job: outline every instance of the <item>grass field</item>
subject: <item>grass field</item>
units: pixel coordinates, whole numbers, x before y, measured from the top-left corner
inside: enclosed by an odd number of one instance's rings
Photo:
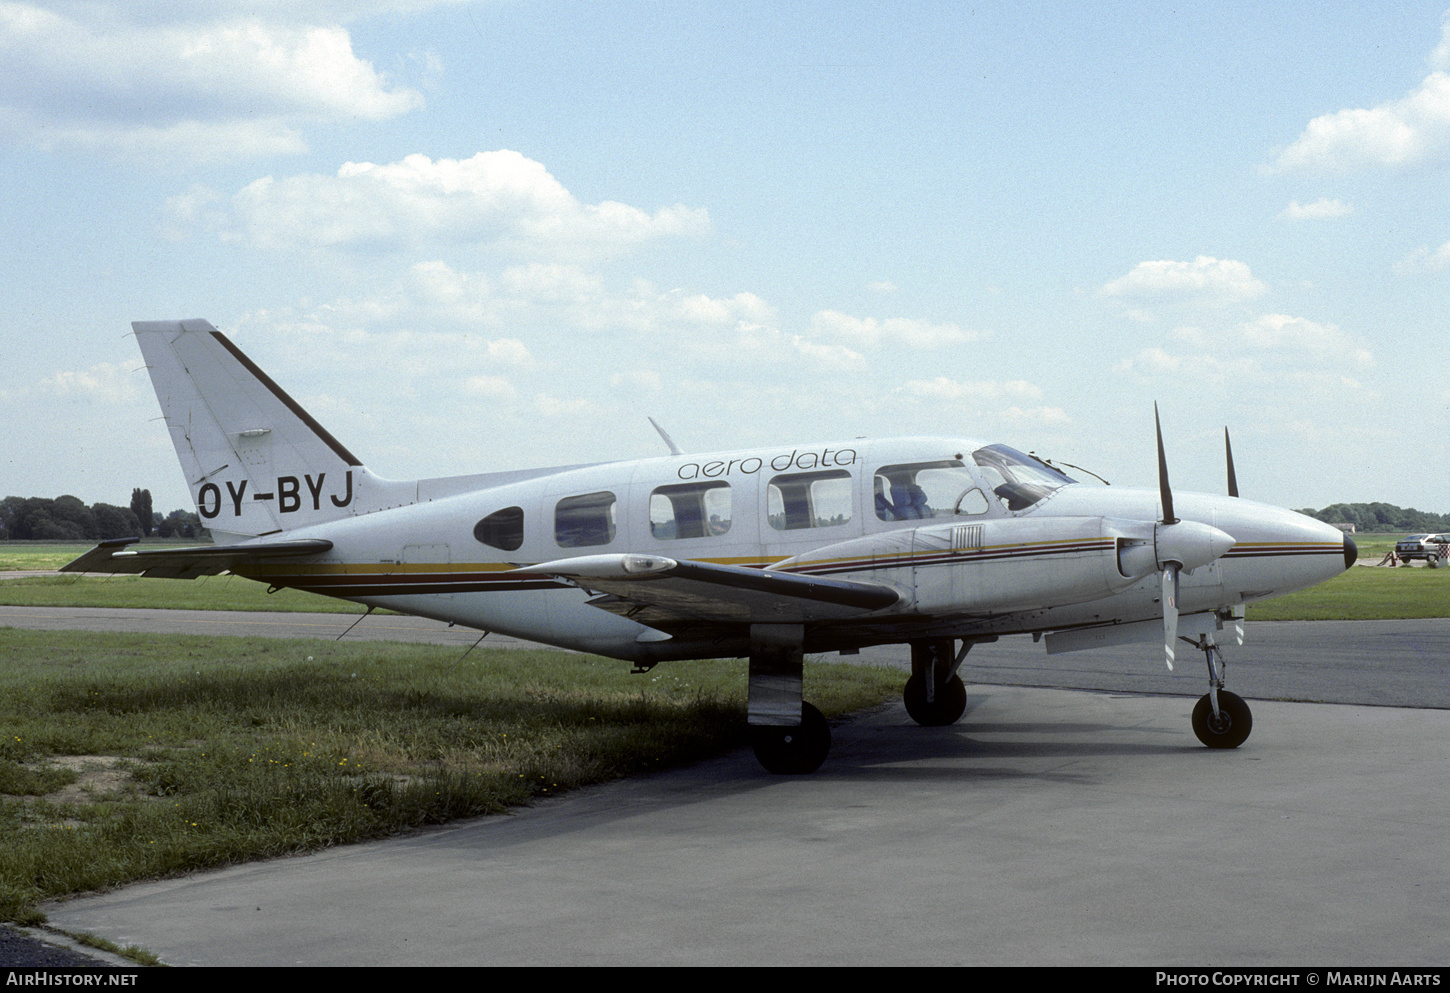
[[[1247,619],[1255,621],[1308,620],[1364,620],[1450,617],[1450,568],[1431,569],[1419,566],[1407,568],[1353,568],[1335,578],[1306,590],[1247,606]]]
[[[574,787],[715,755],[744,743],[745,666],[737,660],[662,665],[648,674],[630,675],[628,663],[554,651],[477,650],[461,661],[456,647],[176,636],[164,637],[0,629],[0,877],[0,920],[34,921],[39,900],[121,883],[393,834],[413,827],[490,813]],[[808,696],[829,716],[869,707],[900,694],[900,673],[866,666],[811,661],[806,674]]]
[[[55,606],[219,610],[363,613],[365,608],[350,602],[285,588],[269,594],[264,584],[228,575],[189,580],[150,579],[136,576],[101,577],[64,575],[0,580],[0,604],[19,606]]]

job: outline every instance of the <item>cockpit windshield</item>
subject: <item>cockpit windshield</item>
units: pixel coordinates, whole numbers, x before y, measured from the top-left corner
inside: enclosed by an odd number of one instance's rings
[[[1013,512],[1026,509],[1039,502],[1061,487],[1076,481],[1038,459],[1004,445],[992,445],[974,451],[972,458],[988,478],[995,494]]]

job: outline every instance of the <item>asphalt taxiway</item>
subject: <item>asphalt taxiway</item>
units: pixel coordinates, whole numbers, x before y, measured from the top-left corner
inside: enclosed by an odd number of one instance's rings
[[[1230,685],[1253,702],[1255,730],[1243,748],[1221,752],[1201,748],[1187,726],[1193,696],[1163,696],[1155,680],[1194,696],[1201,691],[1203,664],[1184,651],[1177,675],[1168,675],[1152,646],[1047,657],[1026,638],[978,647],[968,657],[969,713],[953,728],[917,728],[898,704],[837,724],[831,757],[812,777],[770,777],[746,751],[670,772],[578,791],[517,812],[378,842],[137,886],[44,907],[53,925],[147,948],[172,965],[377,965],[704,964],[1441,965],[1450,960],[1450,860],[1445,857],[1450,816],[1450,712],[1442,704],[1450,620],[1348,628],[1249,626],[1249,645],[1230,653]],[[1042,688],[1046,672],[1074,685],[1121,682],[1120,665],[1147,682],[1100,691]],[[1286,702],[1298,685],[1317,701],[1357,693],[1384,698],[1326,704]],[[860,660],[900,665],[886,649]],[[332,638],[354,619],[331,616]],[[466,647],[478,634],[444,629]],[[1290,674],[1275,691],[1272,672]]]
[[[770,777],[745,751],[675,771],[575,792],[517,812],[394,839],[153,883],[43,907],[55,926],[145,947],[172,965],[1216,965],[1412,965],[1450,962],[1450,860],[1445,859],[1450,781],[1450,711],[1256,701],[1254,737],[1235,752],[1204,750],[1187,730],[1189,699],[979,686],[961,725],[917,729],[898,704],[838,725],[830,760],[811,777]]]

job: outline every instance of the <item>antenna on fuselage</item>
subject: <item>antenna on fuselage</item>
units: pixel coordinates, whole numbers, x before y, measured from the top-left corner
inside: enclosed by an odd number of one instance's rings
[[[681,455],[685,454],[676,444],[666,432],[653,417],[647,417],[649,421],[664,441],[668,447],[671,455]]]

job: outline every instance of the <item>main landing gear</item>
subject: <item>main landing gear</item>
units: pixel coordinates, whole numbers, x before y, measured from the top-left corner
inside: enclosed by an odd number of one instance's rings
[[[910,642],[912,671],[903,691],[903,703],[911,719],[921,726],[948,726],[959,720],[965,711],[967,700],[965,686],[956,672],[973,642],[964,642],[960,653],[953,654],[954,642],[949,638]]]
[[[1201,635],[1197,647],[1204,651],[1209,674],[1210,691],[1198,701],[1193,710],[1191,721],[1194,733],[1203,744],[1211,748],[1236,748],[1248,738],[1252,728],[1252,713],[1246,702],[1238,695],[1224,689],[1225,660],[1217,644],[1206,635]]]
[[[751,742],[758,761],[770,773],[785,775],[808,774],[817,770],[828,755],[831,745],[831,730],[820,710],[803,700],[803,655],[804,627],[798,624],[756,624],[751,626],[751,652],[749,663],[748,717]]]
[[[827,757],[831,744],[830,728],[821,712],[810,703],[802,701],[800,723],[794,726],[782,726],[750,725],[750,735],[752,746],[758,761],[769,772],[780,775],[808,774],[817,770]]]

